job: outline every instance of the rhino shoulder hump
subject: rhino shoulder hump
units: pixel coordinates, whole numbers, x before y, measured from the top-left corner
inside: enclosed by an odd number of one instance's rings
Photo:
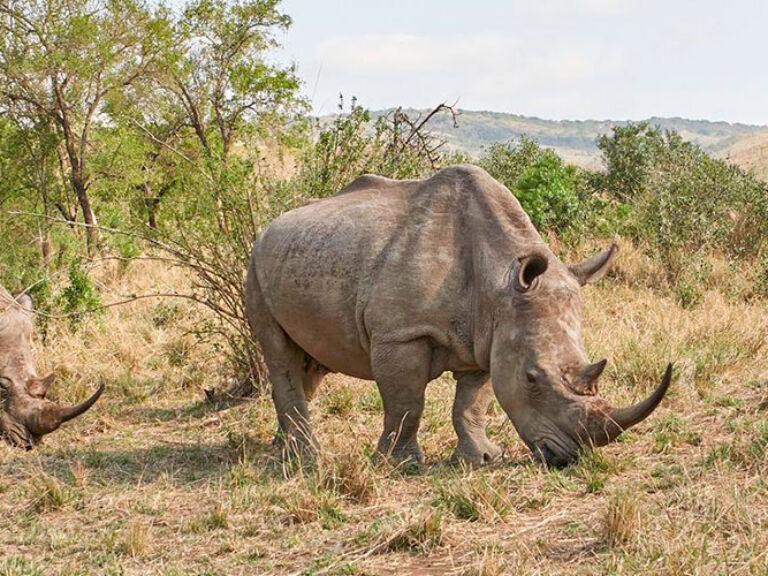
[[[477,165],[463,164],[455,165],[449,166],[440,170],[437,174],[444,174],[448,176],[452,175],[467,178],[476,178],[487,179],[491,178],[487,171]]]
[[[399,181],[373,174],[363,174],[355,179],[336,194],[337,196],[356,191],[379,187],[395,183]]]
[[[470,165],[454,165],[442,169],[435,174],[433,178],[447,179],[455,183],[461,182],[464,188],[470,189],[487,191],[500,185],[486,170],[478,166]]]

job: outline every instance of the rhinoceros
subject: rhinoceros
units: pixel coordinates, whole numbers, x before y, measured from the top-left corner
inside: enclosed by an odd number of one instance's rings
[[[92,407],[104,390],[103,385],[89,398],[80,404],[73,406],[61,406],[45,398],[55,378],[53,373],[41,378],[37,376],[31,353],[32,317],[32,300],[27,294],[14,297],[0,285],[0,396],[2,403],[0,414],[0,436],[14,446],[30,449],[39,444],[43,436],[57,430],[61,424],[82,414]]]
[[[279,425],[278,436],[312,452],[317,446],[309,421],[308,406],[326,372],[337,372],[361,379],[375,380],[384,403],[384,428],[377,449],[399,459],[425,460],[417,439],[427,383],[449,370],[457,382],[451,419],[459,440],[453,456],[478,464],[498,457],[502,450],[486,436],[486,413],[493,394],[536,459],[552,466],[566,466],[585,450],[606,444],[653,412],[666,393],[673,373],[671,363],[658,387],[647,398],[628,408],[614,408],[597,395],[597,381],[607,362],[590,363],[583,347],[581,287],[604,276],[618,250],[617,245],[578,264],[566,266],[549,249],[512,193],[482,169],[468,165],[443,168],[427,180],[398,181],[372,175],[361,176],[337,194],[289,211],[274,220],[254,243],[245,288],[246,312],[254,335],[263,350]]]

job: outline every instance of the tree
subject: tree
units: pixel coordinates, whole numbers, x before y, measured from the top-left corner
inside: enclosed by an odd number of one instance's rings
[[[225,206],[227,187],[231,186],[233,145],[255,132],[263,137],[271,125],[283,126],[286,117],[303,110],[303,102],[298,96],[299,81],[292,66],[284,67],[268,64],[266,58],[269,50],[277,46],[273,32],[290,27],[291,19],[278,10],[279,0],[243,0],[232,2],[221,0],[195,0],[186,6],[174,30],[176,50],[168,61],[166,69],[156,76],[159,85],[171,94],[184,114],[184,122],[191,127],[198,142],[203,171],[211,186],[217,206],[218,224],[221,231],[227,232],[229,228]],[[240,172],[239,166],[233,172]]]
[[[170,100],[166,94],[156,90],[150,85],[139,94],[119,94],[109,99],[107,110],[114,123],[107,130],[102,129],[94,160],[96,172],[104,177],[99,189],[103,197],[118,192],[129,202],[132,213],[132,223],[152,235],[156,234],[160,226],[160,210],[164,200],[175,190],[179,190],[180,172],[192,169],[195,162],[187,154],[193,155],[189,144],[188,129],[183,111]]]
[[[11,118],[5,117],[0,125],[0,204],[14,205],[30,212],[40,212],[47,217],[56,210],[66,221],[72,221],[73,208],[66,193],[66,183],[62,179],[56,151],[56,139],[49,122],[33,125],[19,125]],[[43,262],[47,267],[53,250],[50,225],[47,220],[25,222],[31,229],[39,229],[38,241]]]
[[[274,33],[290,26],[290,18],[279,11],[277,0],[192,0],[172,24],[173,47],[163,55],[163,65],[153,70],[152,89],[137,89],[110,100],[110,111],[120,126],[142,134],[144,146],[129,148],[135,156],[129,170],[120,170],[141,194],[154,244],[193,274],[194,297],[214,311],[215,317],[201,331],[219,334],[228,342],[238,372],[247,376],[244,391],[262,375],[260,357],[245,319],[243,300],[243,273],[247,266],[251,244],[268,216],[259,203],[259,197],[265,194],[266,173],[262,173],[260,149],[281,141],[294,133],[295,121],[307,109],[298,94],[299,82],[293,67],[268,64],[269,53],[277,44]],[[157,210],[164,196],[175,195],[163,223],[158,223]]]
[[[115,92],[126,90],[146,76],[165,51],[170,35],[163,18],[156,18],[142,0],[0,0],[0,109],[23,126],[51,124],[58,141],[57,152],[81,211],[86,230],[89,251],[98,241],[97,221],[89,189],[92,183],[89,156],[93,126],[102,113],[105,99]]]

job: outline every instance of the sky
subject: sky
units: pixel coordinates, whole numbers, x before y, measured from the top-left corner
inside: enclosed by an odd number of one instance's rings
[[[427,108],[446,101],[463,109],[508,112],[550,119],[585,119],[638,120],[658,115],[768,125],[768,2],[761,0],[368,0],[283,0],[282,9],[295,20],[291,29],[280,37],[283,45],[276,57],[285,62],[295,62],[316,114],[335,112],[340,92],[372,110],[397,106]]]

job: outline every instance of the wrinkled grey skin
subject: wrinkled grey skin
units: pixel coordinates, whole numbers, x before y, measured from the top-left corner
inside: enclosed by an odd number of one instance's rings
[[[596,396],[596,382],[606,363],[589,364],[582,341],[580,285],[602,278],[618,248],[614,247],[570,269],[550,251],[511,192],[477,167],[458,166],[444,169],[426,181],[396,181],[374,176],[362,176],[336,195],[290,211],[274,221],[255,242],[246,287],[247,315],[267,362],[282,439],[291,438],[307,449],[315,445],[306,408],[327,370],[376,381],[384,404],[384,430],[377,447],[383,452],[424,461],[417,439],[427,382],[450,370],[458,381],[452,419],[458,438],[455,456],[472,462],[486,462],[500,455],[500,448],[485,435],[486,412],[493,393],[536,458],[558,467],[574,460],[583,448],[604,444],[652,412],[667,390],[671,369],[652,397],[632,407],[618,411]]]
[[[45,399],[54,378],[53,373],[41,378],[37,376],[31,352],[32,320],[32,301],[26,294],[14,298],[0,285],[0,397],[2,404],[0,415],[0,437],[14,446],[30,449],[39,443],[44,435],[54,431],[63,423],[87,411],[98,399],[103,391],[103,386],[90,398],[81,404],[70,407],[61,406]]]

